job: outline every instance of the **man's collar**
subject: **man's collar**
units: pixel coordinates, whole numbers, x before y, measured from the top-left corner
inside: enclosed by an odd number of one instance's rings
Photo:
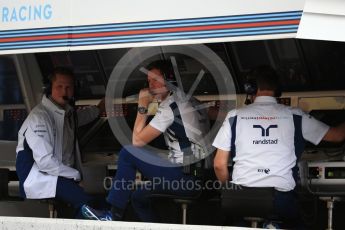
[[[60,105],[50,96],[47,97],[49,100],[50,101],[57,107],[62,110],[65,110],[65,108]]]
[[[275,97],[269,96],[259,96],[255,98],[254,103],[277,103],[277,101]]]
[[[54,109],[55,110],[57,109],[58,110],[66,112],[70,112],[73,109],[68,103],[65,108],[64,108],[58,104],[52,99],[50,97],[46,97],[44,94],[42,101],[44,105],[48,107],[52,110]]]

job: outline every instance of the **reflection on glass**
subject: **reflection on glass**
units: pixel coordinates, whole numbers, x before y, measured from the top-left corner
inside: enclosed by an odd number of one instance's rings
[[[235,60],[235,70],[240,82],[244,82],[249,71],[253,68],[260,65],[269,65],[276,69],[280,76],[280,80],[283,86],[283,91],[293,91],[310,90],[310,85],[307,76],[306,70],[294,39],[283,39],[281,40],[252,41],[228,43],[228,48],[229,48],[231,57]]]
[[[14,64],[12,60],[12,59],[5,57],[0,57],[0,104],[22,104],[23,102],[22,94],[21,93],[20,86]]]

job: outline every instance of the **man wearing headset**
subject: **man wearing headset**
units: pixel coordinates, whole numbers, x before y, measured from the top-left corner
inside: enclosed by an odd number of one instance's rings
[[[199,154],[203,155],[207,154],[207,147],[210,148],[210,143],[205,143],[204,136],[210,127],[205,113],[193,105],[193,98],[185,101],[182,97],[178,88],[166,80],[173,79],[173,72],[171,64],[167,61],[156,61],[147,66],[147,79],[149,84],[148,88],[141,89],[139,93],[138,110],[133,130],[132,142],[133,146],[126,146],[120,151],[117,163],[118,167],[116,174],[113,180],[113,185],[106,200],[112,205],[111,213],[104,212],[100,212],[87,206],[83,206],[83,214],[91,219],[100,220],[107,220],[110,215],[113,220],[120,220],[122,216],[129,199],[131,198],[131,203],[138,216],[142,221],[149,222],[153,222],[157,220],[152,208],[150,195],[152,192],[159,193],[166,193],[184,196],[193,195],[197,188],[193,182],[196,178],[188,172],[184,171],[184,166],[189,162],[185,162],[188,156]],[[168,155],[164,157],[155,152],[142,148],[163,133],[166,144],[169,148]],[[147,125],[148,113],[148,106],[154,99],[161,101],[158,110],[152,120]],[[148,183],[138,187],[133,193],[132,189],[137,170],[141,173],[143,177],[148,179]]]
[[[78,150],[76,131],[77,127],[88,123],[95,119],[100,113],[100,108],[104,109],[101,102],[98,107],[94,106],[75,112],[73,106],[75,86],[75,78],[73,73],[70,69],[62,67],[56,67],[51,74],[49,84],[46,88],[41,103],[36,106],[30,113],[24,122],[18,134],[18,144],[16,150],[17,154],[16,165],[16,171],[19,178],[21,195],[25,198],[32,199],[37,199],[52,198],[72,204],[77,211],[76,218],[81,218],[80,207],[84,204],[88,203],[91,199],[78,184],[81,179],[80,173],[76,168],[76,154]]]
[[[271,67],[265,66],[260,66],[252,71],[250,76],[256,80],[257,88],[254,97],[254,103],[239,109],[235,109],[229,112],[213,143],[217,150],[214,162],[215,171],[218,179],[224,183],[230,181],[235,184],[245,187],[271,187],[275,189],[274,194],[274,213],[288,224],[295,224],[299,220],[298,209],[296,204],[295,195],[293,191],[296,185],[295,180],[297,177],[297,169],[296,164],[302,153],[305,139],[317,145],[321,140],[339,142],[344,141],[345,137],[345,122],[337,127],[330,127],[300,110],[300,109],[278,104],[275,97],[280,95],[278,75]],[[234,163],[231,178],[228,169],[228,161],[230,157],[230,151]],[[292,227],[288,225],[282,227]]]

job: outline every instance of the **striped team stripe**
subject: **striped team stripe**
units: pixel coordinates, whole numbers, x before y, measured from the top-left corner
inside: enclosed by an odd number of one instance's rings
[[[226,16],[208,17],[189,19],[162,20],[158,21],[152,21],[125,23],[101,24],[93,25],[73,26],[74,29],[79,30],[87,29],[118,28],[124,27],[128,28],[136,26],[145,26],[158,25],[162,26],[166,25],[173,24],[177,25],[183,23],[199,23],[197,22],[205,23],[213,21],[215,22],[220,21],[232,21],[245,22],[249,20],[258,20],[267,18],[274,19],[274,18],[291,17],[300,18],[302,15],[302,11],[291,11],[289,12],[268,13],[256,14],[238,15]],[[38,30],[43,32],[67,30],[73,27],[66,26],[65,27],[43,28],[12,30],[0,31],[0,34],[7,33],[5,34],[17,33],[21,33],[34,32]]]
[[[147,22],[143,23],[130,23],[132,24],[124,23],[115,24],[95,25],[80,26],[68,27],[64,27],[50,28],[46,29],[44,28],[21,30],[9,31],[0,32],[0,37],[13,37],[14,35],[21,36],[40,35],[57,34],[66,33],[66,31],[70,31],[72,33],[90,32],[105,31],[118,31],[132,29],[150,29],[159,28],[180,27],[193,26],[204,25],[221,24],[240,23],[257,22],[264,21],[287,20],[300,19],[301,13],[292,15],[281,15],[272,17],[262,16],[252,17],[248,19],[233,19],[213,18],[206,20],[208,21],[198,19],[194,20],[184,20],[180,22],[176,22],[172,21],[161,23],[163,22],[153,22],[149,24]]]
[[[150,34],[154,34],[174,32],[202,31],[208,30],[227,29],[243,28],[250,27],[250,28],[255,27],[273,26],[286,25],[298,25],[300,20],[288,20],[286,21],[263,22],[253,23],[230,24],[224,25],[204,26],[184,27],[180,28],[158,29],[137,30],[127,31],[118,31],[108,32],[92,33],[70,34],[55,35],[39,36],[23,37],[17,38],[0,38],[0,43],[12,42],[21,41],[49,40],[64,39],[70,39],[91,37],[95,38],[96,37],[101,37],[116,36],[127,35]]]
[[[125,39],[113,38],[91,39],[81,39],[77,41],[62,40],[41,42],[40,41],[28,44],[12,45],[4,47],[0,46],[0,50],[9,49],[35,48],[56,47],[70,46],[71,47],[75,46],[98,45],[105,45],[114,44],[147,42],[164,41],[182,40],[193,39],[217,38],[230,37],[247,36],[262,35],[281,34],[296,33],[297,28],[292,29],[288,29],[257,31],[241,32],[233,33],[235,32],[221,33],[198,34],[196,35],[187,35],[187,36],[183,34],[178,36],[159,36],[144,38],[129,38]]]
[[[122,31],[129,30],[129,28],[133,30],[142,29],[148,29],[167,28],[171,28],[176,27],[175,23],[174,25],[161,25],[142,27],[138,26],[134,27],[126,27],[116,28],[118,27],[112,28],[112,27],[93,29],[88,28],[82,29],[77,29],[73,27],[70,28],[70,30],[65,29],[63,30],[58,29],[54,30],[50,30],[49,32],[45,32],[42,30],[26,33],[28,32],[24,32],[18,33],[20,32],[5,34],[6,33],[2,34],[0,31],[0,38],[14,37],[15,34],[18,37],[32,36],[45,35],[51,35],[66,34],[66,31],[70,31],[68,32],[72,34],[79,33],[88,33],[99,32],[118,31]],[[266,21],[291,20],[298,20],[298,18],[294,17],[286,17],[282,18],[274,18],[254,20],[244,20],[238,21],[238,23],[242,23]],[[230,24],[229,21],[219,21],[215,22],[195,23],[182,24],[179,24],[179,27],[209,25]]]
[[[296,33],[298,29],[292,29],[290,30],[281,30],[267,31],[251,32],[235,33],[213,34],[213,33],[206,35],[193,35],[187,36],[183,35],[170,37],[161,37],[142,39],[119,39],[105,40],[105,39],[93,41],[83,40],[82,42],[66,41],[61,42],[59,41],[49,41],[43,44],[29,44],[25,45],[5,46],[0,46],[0,50],[20,49],[25,48],[34,48],[57,47],[67,47],[89,45],[107,45],[111,44],[134,43],[144,42],[167,41],[179,40],[196,39],[219,38],[230,37],[249,36],[266,35],[281,34],[285,34]]]
[[[227,29],[207,31],[197,31],[180,33],[178,32],[173,33],[155,34],[142,34],[138,35],[120,36],[95,37],[80,38],[76,38],[71,41],[67,39],[49,40],[39,40],[31,41],[30,44],[41,44],[49,42],[49,43],[56,42],[54,43],[60,42],[64,42],[68,43],[70,41],[71,44],[84,41],[103,41],[108,40],[133,39],[147,39],[167,37],[186,36],[194,36],[201,35],[199,36],[210,34],[231,34],[231,33],[235,34],[244,33],[242,34],[249,33],[257,33],[261,31],[272,31],[270,32],[286,30],[293,31],[297,31],[298,27],[297,25],[285,25],[283,26],[267,27],[251,28],[247,28],[233,29],[229,30]],[[3,46],[18,45],[24,45],[29,43],[25,41],[23,42],[9,42]]]
[[[112,32],[93,33],[81,34],[72,34],[71,36],[72,38],[95,37],[104,37],[111,36],[144,34],[154,34],[163,33],[176,32],[199,31],[211,30],[224,29],[230,29],[239,28],[268,26],[289,25],[297,25],[299,24],[299,20],[292,20],[288,21],[268,22],[254,23],[232,24],[223,25],[205,26],[184,27],[180,28],[159,29],[137,30],[130,31]]]
[[[0,31],[0,50],[13,49],[40,48],[52,47],[94,45],[158,41],[166,41],[190,39],[197,39],[262,35],[273,34],[296,33],[298,28],[302,11],[273,13],[250,15],[226,16],[205,18],[172,20],[145,22],[93,25],[69,27],[43,28],[20,30],[4,31]]]

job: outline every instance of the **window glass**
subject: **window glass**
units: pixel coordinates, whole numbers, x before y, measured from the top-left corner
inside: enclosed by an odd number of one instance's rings
[[[106,74],[107,78],[108,80],[114,68],[117,64],[119,61],[125,54],[129,49],[111,49],[107,50],[100,50],[98,51],[102,65]]]
[[[59,66],[64,66],[69,67],[73,69],[77,80],[77,89],[78,87],[77,95],[78,99],[91,99],[100,98],[105,95],[105,75],[102,68],[100,68],[100,64],[97,59],[95,51],[77,51],[75,52],[66,52],[44,53],[36,55],[41,69],[43,74],[45,78],[49,75],[54,67]]]
[[[20,86],[14,64],[12,60],[12,59],[5,57],[0,57],[0,104],[22,104],[23,102],[23,98],[21,93]]]
[[[17,140],[17,133],[21,126],[27,115],[27,112],[23,104],[23,99],[18,78],[16,71],[15,66],[12,59],[4,56],[0,57],[0,140],[4,140],[13,141]]]
[[[310,90],[310,80],[307,73],[306,69],[296,43],[296,39],[286,39],[284,40],[273,40],[267,41],[267,44],[271,53],[273,62],[273,66],[277,71],[281,78],[280,79],[281,84],[284,91],[306,91]]]
[[[166,59],[170,60],[171,56],[176,59],[177,66],[181,79],[183,89],[185,93],[189,93],[193,85],[196,84],[195,91],[191,92],[193,96],[199,95],[210,95],[210,94],[214,95],[218,94],[218,89],[214,78],[207,67],[200,63],[201,60],[197,60],[188,56],[180,54],[172,53],[164,53]],[[201,78],[200,81],[196,81],[200,73]],[[200,56],[199,59],[203,58],[205,57]],[[200,72],[204,70],[204,73]]]
[[[223,62],[227,67],[231,74],[233,82],[234,82],[236,90],[237,93],[238,91],[240,82],[236,77],[234,73],[234,69],[233,65],[236,63],[232,63],[230,58],[229,53],[228,45],[225,43],[211,43],[207,44],[204,44],[208,47],[214,52],[216,53],[218,57],[220,57]]]
[[[308,40],[300,40],[303,51],[305,55],[306,63],[309,69],[311,77],[312,84],[314,90],[341,90],[345,89],[345,43],[341,42],[326,41]]]
[[[310,90],[310,82],[308,81],[308,77],[298,50],[298,48],[294,39],[283,39],[281,40],[253,41],[226,43],[229,49],[229,54],[234,62],[234,68],[241,86],[241,92],[243,92],[243,84],[246,80],[246,77],[249,71],[254,68],[261,65],[269,65],[276,69],[280,77],[280,80],[284,91],[293,91]]]

